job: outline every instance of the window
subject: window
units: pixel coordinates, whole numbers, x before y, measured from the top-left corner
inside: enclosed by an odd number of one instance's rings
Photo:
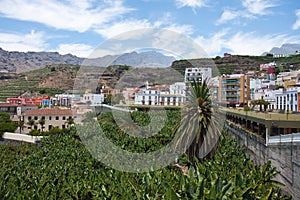
[[[45,116],[42,116],[42,119],[45,120]]]
[[[297,94],[295,94],[295,100],[297,100]]]
[[[31,120],[33,118],[30,116],[29,115],[28,120]]]
[[[35,115],[34,120],[37,120],[39,118],[36,116]]]
[[[59,120],[59,116],[56,116],[56,120]]]
[[[66,117],[64,116],[63,115],[62,120],[66,120]]]
[[[49,120],[52,120],[52,118],[53,117],[49,116]]]

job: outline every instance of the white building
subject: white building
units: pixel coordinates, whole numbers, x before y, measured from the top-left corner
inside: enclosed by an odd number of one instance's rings
[[[186,84],[183,82],[177,82],[171,85],[170,86],[170,94],[176,94],[185,95],[186,93]]]
[[[100,104],[104,102],[104,94],[98,94],[86,93],[88,94],[84,94],[82,98],[82,101],[85,102],[89,102],[93,105],[96,104]]]
[[[159,95],[161,92],[160,90],[146,89],[142,89],[140,93],[135,93],[135,95],[134,104],[141,105],[159,105]]]
[[[286,90],[282,90],[282,92],[277,94],[275,94],[276,100],[276,109],[280,110],[289,111],[299,111],[299,99],[298,101],[299,96],[300,88],[298,87],[294,88],[287,88]]]
[[[62,106],[71,106],[72,102],[75,101],[80,101],[80,95],[70,94],[57,94],[53,97],[51,97],[51,104],[55,106],[57,105]]]
[[[185,82],[190,82],[194,80],[197,82],[201,82],[206,79],[210,79],[212,76],[212,69],[210,68],[205,68],[197,67],[199,68],[194,67],[196,68],[186,68],[185,71]]]
[[[165,105],[172,106],[181,106],[186,100],[185,93],[186,95],[186,87],[185,83],[181,82],[177,82],[169,86],[164,85],[149,87],[147,83],[145,88],[140,90],[140,92],[136,93],[135,92],[134,104],[139,105],[156,105],[167,106]]]

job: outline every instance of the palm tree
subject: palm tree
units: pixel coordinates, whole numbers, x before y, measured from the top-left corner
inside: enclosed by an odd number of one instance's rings
[[[21,117],[19,117],[19,121],[17,125],[18,125],[20,134],[21,134],[22,130],[24,126],[24,121],[22,121]]]
[[[45,119],[41,118],[40,118],[38,122],[41,126],[41,129],[43,133],[43,128],[45,127],[43,127],[45,123]]]
[[[27,123],[27,126],[28,124],[31,128],[32,130],[32,126],[36,123],[35,122],[33,119],[29,119]]]
[[[202,161],[207,156],[212,154],[219,137],[221,134],[220,121],[218,116],[216,110],[212,104],[211,96],[210,95],[207,80],[202,81],[204,82],[199,82],[193,81],[190,86],[187,97],[188,98],[187,103],[183,111],[182,118],[179,125],[176,127],[176,131],[181,134],[181,138],[177,144],[183,145],[182,148],[187,149],[186,151],[190,159],[191,158],[196,157]]]

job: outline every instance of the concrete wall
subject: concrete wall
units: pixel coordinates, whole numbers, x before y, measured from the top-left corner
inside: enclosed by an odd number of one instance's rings
[[[266,146],[261,138],[255,136],[244,131],[240,129],[236,129],[227,125],[226,125],[229,134],[236,138],[239,144],[243,145],[247,147],[247,153],[253,161],[257,164],[263,164],[270,160],[272,164],[280,173],[275,179],[286,185],[283,188],[284,191],[293,196],[293,199],[300,199],[300,142],[279,143],[275,145],[274,144]]]

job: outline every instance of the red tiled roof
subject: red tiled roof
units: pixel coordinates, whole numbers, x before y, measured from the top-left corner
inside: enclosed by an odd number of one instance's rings
[[[73,114],[72,110],[68,109],[51,108],[43,108],[41,109],[31,110],[26,112],[24,115],[36,116],[39,115],[37,116],[46,115],[73,115]]]
[[[1,102],[0,105],[0,107],[19,107],[28,106],[31,107],[29,106],[36,107],[37,107],[37,105],[29,104],[18,104],[4,103]]]

